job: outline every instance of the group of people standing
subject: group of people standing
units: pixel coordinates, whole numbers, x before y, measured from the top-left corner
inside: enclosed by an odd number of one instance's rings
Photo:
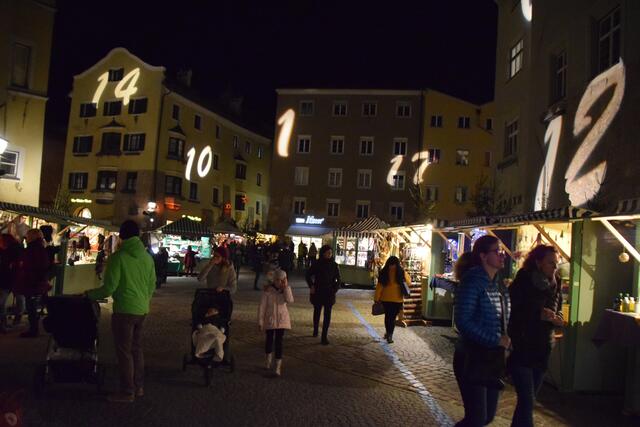
[[[28,314],[29,326],[28,330],[19,335],[23,338],[30,338],[37,337],[39,333],[39,310],[42,299],[51,288],[49,280],[53,278],[55,274],[54,260],[56,247],[51,244],[51,239],[45,240],[45,231],[50,237],[49,226],[45,226],[44,232],[40,229],[29,229],[25,235],[26,247],[11,234],[7,233],[0,235],[0,333],[6,333],[9,329],[7,310],[7,303],[10,295],[14,294],[15,304],[14,320],[12,326],[18,326],[21,322],[21,317],[25,310]]]
[[[500,390],[505,386],[501,379],[506,372],[511,375],[517,394],[517,404],[513,415],[512,426],[533,426],[533,408],[535,397],[541,386],[552,348],[554,328],[563,326],[561,283],[558,273],[558,252],[553,246],[539,245],[530,252],[511,285],[507,288],[498,281],[498,272],[504,268],[505,253],[500,249],[499,240],[492,236],[483,236],[476,241],[471,252],[464,254],[456,264],[456,275],[460,281],[455,294],[454,322],[460,334],[455,350],[453,364],[455,376],[462,396],[465,412],[464,418],[456,426],[483,426],[491,423],[496,414]]]

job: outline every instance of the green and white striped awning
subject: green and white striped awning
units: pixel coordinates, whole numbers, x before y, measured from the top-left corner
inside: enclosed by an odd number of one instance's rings
[[[196,237],[197,238],[201,237],[212,236],[213,232],[201,222],[195,221],[185,217],[169,224],[161,227],[157,230],[164,234],[180,236]]]
[[[566,221],[590,218],[596,213],[586,209],[570,206],[561,208],[538,211],[523,214],[500,216],[497,221],[502,225],[534,222],[557,221]]]

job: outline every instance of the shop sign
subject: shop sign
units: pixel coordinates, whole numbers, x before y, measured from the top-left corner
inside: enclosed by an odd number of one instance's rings
[[[299,217],[295,218],[296,225],[297,224],[317,225],[321,225],[324,222],[325,218],[317,218],[314,216],[307,216],[305,217]]]

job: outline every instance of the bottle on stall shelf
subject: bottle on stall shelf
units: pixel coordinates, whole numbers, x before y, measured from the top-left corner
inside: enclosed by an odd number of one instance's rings
[[[633,313],[635,313],[635,309],[636,303],[635,299],[632,295],[629,299],[629,303],[628,312]]]
[[[623,312],[623,305],[624,297],[622,293],[619,293],[618,297],[616,301],[616,311]]]

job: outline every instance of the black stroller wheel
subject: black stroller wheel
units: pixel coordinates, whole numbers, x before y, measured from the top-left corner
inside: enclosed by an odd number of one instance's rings
[[[185,372],[186,372],[187,366],[189,362],[189,356],[186,354],[183,355],[182,367],[182,371]]]
[[[39,365],[36,369],[34,376],[34,389],[36,397],[41,398],[45,395],[46,391],[47,381],[46,365]]]
[[[211,383],[212,371],[212,370],[211,366],[206,366],[205,368],[204,366],[203,372],[205,384],[205,386],[209,387]]]

